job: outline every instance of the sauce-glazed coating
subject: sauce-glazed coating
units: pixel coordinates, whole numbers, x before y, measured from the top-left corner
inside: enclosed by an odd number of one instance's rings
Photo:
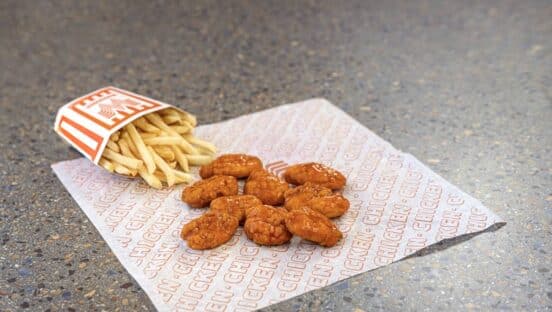
[[[326,217],[318,212],[306,207],[292,210],[287,215],[285,219],[286,225],[290,232],[300,237],[317,243],[322,246],[329,247],[336,245],[343,235],[331,221]]]
[[[293,235],[287,230],[285,223],[285,219],[287,212],[285,209],[272,207],[267,205],[259,205],[254,207],[247,209],[246,216],[246,221],[244,225],[244,231],[249,239],[260,245],[265,245],[270,246],[279,245],[289,242]]]
[[[201,250],[215,248],[225,243],[230,240],[236,231],[239,223],[237,218],[225,213],[208,212],[197,218],[191,221],[184,226],[181,232],[181,238],[187,241],[188,246],[193,249]]]
[[[197,208],[205,207],[209,205],[211,201],[222,196],[238,195],[238,185],[236,177],[217,175],[207,179],[199,181],[190,186],[186,187],[183,191],[182,196],[182,200],[187,203],[192,207]]]
[[[284,174],[284,178],[288,183],[296,185],[301,185],[307,182],[310,182],[324,186],[333,190],[337,190],[342,188],[346,185],[346,180],[345,176],[336,170],[319,163],[310,162],[312,163],[306,163],[294,165],[287,168]]]
[[[346,198],[339,194],[334,194],[332,190],[323,186],[309,182],[308,182],[295,188],[288,190],[285,194],[285,209],[290,210],[297,209],[303,207],[307,207],[319,212],[329,218],[334,218],[342,215],[349,209],[349,202]]]
[[[233,176],[237,178],[245,178],[249,176],[252,171],[264,168],[263,167],[261,160],[257,157],[244,154],[225,154],[227,155],[222,155],[209,164],[205,165],[200,168],[200,176],[204,179],[208,178],[214,175],[226,175]]]
[[[224,212],[229,214],[237,218],[242,223],[245,219],[245,210],[248,208],[263,204],[256,196],[250,195],[235,195],[233,196],[226,196],[217,198],[212,201],[210,205],[210,210],[214,212]]]
[[[280,205],[284,203],[284,193],[289,189],[289,185],[274,175],[265,170],[257,170],[252,172],[245,184],[244,189],[244,194],[253,195],[260,199],[263,204],[275,206]]]

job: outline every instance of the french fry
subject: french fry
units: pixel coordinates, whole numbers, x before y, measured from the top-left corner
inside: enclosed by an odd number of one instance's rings
[[[111,139],[107,142],[107,145],[106,146],[116,152],[120,152],[120,151],[119,147],[116,142]]]
[[[148,149],[144,143],[138,132],[132,123],[128,123],[125,127],[129,134],[131,139],[135,145],[139,154],[138,156],[143,160],[146,166],[148,173],[152,174],[156,168],[156,164],[153,158]]]
[[[203,148],[209,151],[214,154],[215,152],[216,154],[217,150],[215,146],[211,143],[200,139],[195,137],[192,135],[183,135],[183,136],[188,142],[192,144]]]
[[[175,155],[175,157],[182,170],[183,170],[186,172],[190,171],[189,170],[189,167],[188,160],[184,154],[178,146],[171,146],[172,149]]]
[[[175,180],[177,184],[182,183],[188,183],[192,181],[193,177],[187,174],[177,170],[174,170],[175,174]],[[158,170],[154,173],[155,177],[156,177],[163,182],[168,182],[164,173]]]
[[[132,122],[136,127],[146,132],[159,133],[160,131],[160,129],[151,124],[145,119],[142,117],[139,118]]]
[[[215,154],[215,153],[212,152],[208,150],[203,147],[200,146],[196,146],[196,149],[199,151],[200,155],[206,155],[211,156]]]
[[[177,170],[173,170],[174,173],[177,179],[179,179],[187,183],[191,182],[193,180],[193,176],[190,174]]]
[[[171,148],[168,146],[160,145],[162,146],[154,146],[153,148],[159,156],[160,156],[165,160],[169,162],[171,162],[175,160],[175,155]]]
[[[171,126],[171,130],[172,128],[176,133],[181,134],[190,133],[192,129],[185,126]]]
[[[183,138],[181,138],[179,145],[182,149],[185,152],[192,155],[198,155],[200,154],[198,150],[195,148],[187,141]]]
[[[177,137],[181,139],[180,143],[178,145],[182,147],[185,152],[192,155],[197,155],[200,153],[196,149],[176,132],[167,125],[158,114],[154,113],[149,114],[144,117],[157,127],[163,131],[168,133],[171,136]]]
[[[120,174],[129,176],[133,177],[137,175],[137,170],[131,169],[128,168],[120,164],[116,163],[115,162],[115,166],[114,170],[115,172]]]
[[[162,188],[162,184],[160,180],[153,174],[150,174],[145,167],[141,167],[138,171],[138,173],[147,184],[157,189],[161,189]]]
[[[161,130],[166,132],[170,134],[172,134],[173,131],[170,128],[157,113],[151,113],[147,115],[145,117],[146,121],[147,120],[151,123],[157,127]]]
[[[147,132],[139,132],[139,133],[142,138],[142,139],[153,138],[160,136],[160,134],[159,133]]]
[[[184,134],[191,133],[192,131],[192,127],[188,127],[185,125],[179,125],[177,126],[174,125],[170,126],[170,128],[179,134]]]
[[[177,110],[173,108],[168,108],[158,111],[159,114],[163,116],[174,114],[174,115],[178,115],[178,110]]]
[[[121,140],[119,141],[124,141],[132,154],[134,158],[138,158],[139,153],[136,147],[132,141],[128,133],[129,132],[124,132],[121,136]],[[121,144],[120,147],[122,148]],[[124,155],[127,156],[129,155]]]
[[[187,121],[183,120],[181,123],[181,124],[183,127],[187,127],[191,130],[195,127],[190,123]]]
[[[141,167],[143,165],[143,161],[137,159],[124,156],[108,148],[106,148],[103,153],[102,156],[103,156],[108,159],[113,161],[124,165],[129,168],[133,169],[137,169]]]
[[[114,169],[114,165],[108,160],[102,157],[99,162],[99,165],[103,167],[105,169],[112,173],[113,173]]]
[[[213,159],[217,148],[211,143],[193,136],[194,127],[198,124],[194,115],[171,108],[160,111],[148,114],[133,121],[111,135],[100,160],[98,164],[110,172],[132,177],[140,176],[146,183],[154,188],[161,189],[164,184],[170,186],[180,183],[189,183],[194,179],[190,173],[190,165],[202,165],[210,163]]]
[[[143,140],[145,144],[150,145],[179,145],[181,142],[182,138],[174,136],[162,136],[164,137],[159,136],[161,137],[149,138]]]
[[[112,140],[115,142],[117,142],[119,140],[120,136],[120,131],[116,131],[118,132],[113,133],[110,138]]]
[[[200,166],[208,164],[213,161],[213,157],[208,155],[191,155],[187,154],[185,155],[187,159],[189,164],[192,165]]]
[[[197,126],[197,120],[195,116],[187,112],[180,111],[176,110],[177,113],[181,116],[183,120],[188,121],[193,127]]]
[[[165,123],[171,125],[169,124],[179,123],[181,122],[181,118],[180,115],[174,114],[169,114],[171,115],[166,115],[162,117],[162,118]]]
[[[122,137],[121,138],[118,143],[119,146],[121,150],[121,153],[125,156],[133,158],[137,158],[136,157],[132,152],[127,141],[127,140]]]
[[[153,148],[148,146],[147,148],[153,157],[154,162],[165,175],[167,179],[167,183],[169,187],[175,184],[175,176],[171,167],[155,152]]]

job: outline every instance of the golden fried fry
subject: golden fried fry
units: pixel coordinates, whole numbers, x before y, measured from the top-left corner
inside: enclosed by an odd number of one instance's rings
[[[212,153],[216,153],[217,151],[216,147],[211,143],[197,138],[190,134],[183,135],[183,137],[190,143],[194,145],[202,148]]]
[[[114,140],[110,139],[110,141],[109,139],[106,146],[112,150],[118,153],[120,152],[119,146],[117,144]]]
[[[192,181],[193,180],[193,176],[190,174],[177,170],[173,169],[173,172],[178,180],[183,182],[184,183],[188,183]]]
[[[188,160],[184,154],[178,146],[171,146],[171,148],[179,165],[180,165],[181,169],[188,173],[189,170],[189,165]]]
[[[196,155],[200,153],[188,142],[166,124],[158,114],[154,113],[151,113],[147,115],[146,114],[145,118],[163,131],[167,133],[171,136],[177,137],[181,139],[178,143],[186,153]]]
[[[148,145],[179,145],[181,142],[182,138],[171,136],[158,136],[160,137],[155,137],[144,139],[144,143]]]
[[[117,162],[126,166],[132,169],[136,169],[140,168],[143,164],[144,163],[140,160],[133,158],[127,157],[111,150],[108,148],[106,148],[103,153],[102,156],[110,160]]]
[[[111,135],[110,140],[114,140],[112,141],[117,142],[119,140],[120,136],[120,131],[117,131]]]
[[[167,183],[169,187],[173,185],[174,185],[176,179],[172,168],[164,161],[162,157],[159,156],[152,147],[148,146],[148,149],[151,154],[156,165],[165,175],[167,179]]]
[[[155,173],[156,165],[154,161],[153,157],[148,150],[138,132],[132,123],[130,123],[125,126],[125,128],[129,134],[132,141],[137,149],[138,155],[144,162],[147,169],[148,173],[153,174],[154,171]]]
[[[186,173],[190,170],[189,165],[202,165],[212,161],[212,155],[216,150],[215,145],[195,137],[192,134],[196,121],[195,117],[191,114],[171,108],[145,115],[129,123],[124,128],[113,133],[107,142],[99,164],[108,171],[130,176],[140,175],[147,183],[156,188],[162,188],[162,181],[166,182],[169,186],[178,183],[186,183],[192,181],[192,176]]]
[[[116,163],[114,167],[114,171],[117,173],[133,177],[137,175],[138,171],[135,169],[130,169],[120,164]]]
[[[185,156],[187,159],[190,165],[204,165],[209,163],[213,161],[213,160],[212,156],[206,155],[193,155],[185,154]]]
[[[181,119],[182,118],[178,115],[174,115],[172,114],[170,115],[166,115],[162,117],[163,121],[167,124],[169,124],[180,123]]]
[[[145,132],[139,132],[139,134],[143,140],[153,138],[159,137],[161,133]]]
[[[138,169],[138,173],[147,184],[157,189],[161,189],[162,188],[162,184],[160,180],[153,174],[151,174],[147,171],[145,167],[140,167],[142,168]]]
[[[121,140],[120,140],[119,145],[121,148],[122,151],[122,148],[120,143],[123,141],[127,144],[126,145],[130,151],[131,153],[132,151],[133,156],[125,155],[125,156],[131,157],[138,158],[139,153],[136,147],[130,138],[129,134],[125,131],[121,136]]]
[[[192,129],[192,128],[186,126],[182,126],[178,125],[179,126],[171,125],[170,128],[179,134],[183,135],[184,134],[191,133]]]
[[[153,149],[165,160],[169,162],[171,162],[175,160],[175,155],[173,151],[170,146],[153,146]]]
[[[132,122],[134,125],[140,129],[146,132],[156,133],[160,133],[162,131],[161,130],[150,123],[143,117],[141,117]]]
[[[114,172],[114,167],[113,163],[106,159],[102,157],[99,162],[99,165],[108,171],[112,173]]]

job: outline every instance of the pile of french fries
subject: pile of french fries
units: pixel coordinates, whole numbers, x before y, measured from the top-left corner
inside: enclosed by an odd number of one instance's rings
[[[140,176],[149,185],[158,189],[162,188],[164,182],[169,187],[176,184],[191,182],[190,166],[198,166],[210,163],[213,159],[217,149],[213,144],[195,137],[192,132],[197,124],[196,117],[189,113],[172,108],[167,108],[160,111],[148,114],[133,121],[118,131],[112,134],[98,164],[109,171],[132,177]]]

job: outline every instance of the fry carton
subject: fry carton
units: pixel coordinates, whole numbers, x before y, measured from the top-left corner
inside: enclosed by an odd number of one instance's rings
[[[109,86],[97,90],[71,101],[59,109],[55,122],[54,130],[72,146],[97,165],[111,135],[132,121],[144,115],[170,107],[177,108],[168,104],[115,87]]]
[[[190,165],[200,165],[211,161],[216,148],[210,143],[194,137],[192,133],[197,121],[194,116],[171,105],[114,87],[104,87],[70,102],[58,110],[54,128],[57,133],[92,162],[110,171],[129,176],[139,175],[152,187],[161,188],[164,181],[168,186],[191,181],[191,176],[187,174]]]

